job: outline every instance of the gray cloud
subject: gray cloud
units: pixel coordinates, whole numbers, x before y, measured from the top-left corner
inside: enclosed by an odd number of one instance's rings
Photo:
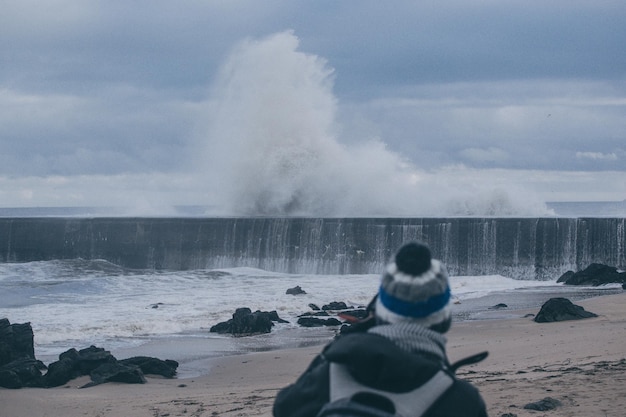
[[[338,104],[339,141],[355,144],[375,137],[420,169],[435,170],[458,165],[473,169],[534,170],[574,172],[626,171],[626,54],[622,53],[626,36],[626,9],[620,1],[484,2],[445,1],[433,5],[410,1],[236,1],[145,1],[125,2],[54,0],[44,2],[26,1],[3,3],[0,24],[0,176],[7,178],[61,176],[140,175],[187,172],[202,142],[212,110],[211,92],[218,70],[234,46],[244,38],[256,39],[291,28],[300,40],[300,51],[322,57],[334,71],[334,91]]]

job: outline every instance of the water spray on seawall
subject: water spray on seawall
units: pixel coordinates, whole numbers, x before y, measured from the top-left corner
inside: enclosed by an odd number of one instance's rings
[[[333,93],[334,71],[323,58],[299,51],[299,40],[290,30],[258,40],[246,40],[235,48],[222,67],[213,89],[211,103],[215,106],[211,115],[208,139],[202,152],[202,174],[211,185],[212,193],[222,206],[217,213],[241,215],[364,216],[541,216],[550,214],[543,203],[525,191],[488,187],[465,181],[461,176],[451,181],[449,176],[421,171],[375,138],[367,138],[357,144],[343,144],[338,137],[339,128],[336,118],[338,103]]]

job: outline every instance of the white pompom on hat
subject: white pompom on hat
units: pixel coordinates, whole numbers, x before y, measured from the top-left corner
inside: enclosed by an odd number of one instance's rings
[[[440,261],[431,258],[430,248],[420,243],[412,242],[402,246],[395,256],[395,261],[388,265],[386,271],[383,275],[376,303],[375,312],[377,320],[382,323],[414,322],[444,332],[448,330],[451,318],[450,302],[451,294],[446,268]]]

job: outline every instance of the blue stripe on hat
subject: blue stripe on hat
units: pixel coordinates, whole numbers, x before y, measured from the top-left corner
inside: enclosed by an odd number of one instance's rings
[[[444,308],[448,303],[452,294],[448,285],[443,293],[431,297],[424,301],[416,302],[408,302],[395,297],[387,293],[381,285],[379,292],[379,297],[382,304],[388,309],[396,314],[414,318],[423,318],[432,314]]]

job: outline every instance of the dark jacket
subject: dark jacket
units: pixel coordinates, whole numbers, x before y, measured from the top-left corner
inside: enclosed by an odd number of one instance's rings
[[[427,329],[421,328],[417,332],[409,326],[385,325],[382,333],[392,334],[390,338],[375,332],[384,326],[377,326],[366,333],[355,333],[342,336],[325,347],[296,382],[280,391],[275,400],[273,411],[274,417],[314,417],[329,400],[329,362],[336,362],[346,365],[353,378],[360,383],[376,389],[395,392],[406,392],[421,386],[443,367],[449,366],[444,350],[445,338]],[[477,389],[467,382],[455,378],[453,384],[433,405],[424,417],[487,417],[485,405]],[[401,346],[390,339],[401,338]],[[438,343],[432,342],[433,337]]]

